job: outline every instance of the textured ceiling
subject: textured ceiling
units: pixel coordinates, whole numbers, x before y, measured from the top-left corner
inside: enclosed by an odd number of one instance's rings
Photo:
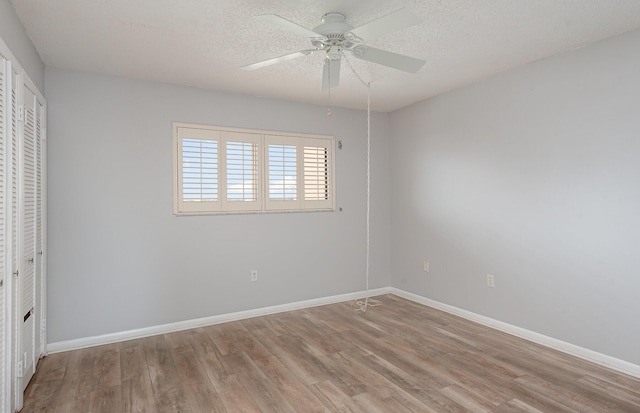
[[[308,28],[317,27],[323,14],[332,11],[343,12],[351,26],[356,27],[403,7],[407,8],[422,19],[423,23],[366,43],[371,46],[423,59],[428,63],[416,74],[409,74],[349,57],[353,70],[343,61],[340,86],[330,91],[333,106],[366,108],[366,89],[353,72],[367,82],[371,81],[372,106],[374,110],[391,111],[508,69],[586,45],[605,38],[640,28],[640,0],[632,0],[268,0],[11,0],[43,61],[47,66],[304,102],[327,104],[327,92],[321,90],[322,56],[318,53],[251,72],[240,70],[242,66],[311,47],[308,39],[281,30],[252,17],[263,14],[277,14]]]

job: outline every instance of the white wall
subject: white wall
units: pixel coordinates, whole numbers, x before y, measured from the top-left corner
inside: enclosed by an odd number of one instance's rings
[[[363,290],[365,279],[366,112],[333,108],[333,116],[328,120],[325,107],[250,97],[46,68],[46,95],[49,107],[48,140],[49,217],[48,318],[49,342],[58,342],[174,322]],[[336,152],[337,178],[337,203],[343,212],[177,217],[172,214],[172,178],[171,121],[191,122],[237,127],[332,135],[343,142],[344,149]],[[374,160],[372,258],[371,288],[388,286],[390,262],[388,114],[373,114]],[[250,270],[259,269],[259,282],[250,282]]]
[[[395,112],[390,117],[392,140],[392,286],[640,365],[640,199],[640,32],[635,32],[502,74],[480,83]],[[495,289],[486,287],[486,273],[495,274]],[[430,274],[422,273],[422,261],[431,261]]]
[[[0,38],[6,43],[9,48],[35,85],[40,91],[44,91],[44,65],[40,58],[31,41],[27,36],[26,32],[19,20],[13,7],[10,0],[0,0]]]

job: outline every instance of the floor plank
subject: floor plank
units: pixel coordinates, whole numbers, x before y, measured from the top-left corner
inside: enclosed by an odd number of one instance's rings
[[[378,297],[383,304],[364,313],[352,310],[351,303],[340,303],[277,314],[51,355],[40,361],[37,372],[26,390],[23,412],[52,413],[252,413],[281,413],[470,412],[534,413],[546,412],[587,413],[594,412],[623,413],[640,412],[640,380],[510,335],[392,295]]]

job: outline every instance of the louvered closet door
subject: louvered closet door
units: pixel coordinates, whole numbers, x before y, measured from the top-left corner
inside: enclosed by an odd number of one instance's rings
[[[35,95],[25,87],[24,92],[23,120],[20,165],[21,180],[20,207],[20,248],[20,301],[21,343],[20,347],[23,365],[22,390],[25,388],[35,371],[35,366],[37,358],[36,347],[36,320],[35,313],[40,310],[36,306],[36,250],[35,245],[36,211],[36,153],[36,104]]]
[[[19,186],[18,181],[19,151],[18,144],[19,140],[18,133],[18,87],[17,83],[18,75],[13,69],[9,72],[10,76],[8,92],[7,109],[10,113],[9,117],[10,121],[7,151],[9,151],[10,166],[8,170],[7,184],[10,185],[10,219],[7,223],[11,226],[9,246],[9,262],[11,266],[10,275],[12,279],[10,294],[12,298],[11,303],[11,319],[13,320],[11,329],[12,359],[13,364],[10,368],[11,374],[12,401],[11,405],[15,408],[22,405],[22,389],[16,380],[18,363],[21,359],[19,346],[21,329],[20,299],[20,290],[18,274],[18,200]]]
[[[35,264],[34,271],[35,291],[34,306],[36,310],[34,315],[35,319],[35,343],[34,347],[35,353],[34,357],[35,363],[44,354],[45,334],[45,327],[43,321],[45,317],[44,311],[46,307],[45,298],[45,280],[43,254],[44,254],[43,207],[44,198],[43,194],[44,146],[44,131],[45,119],[44,107],[40,102],[36,101],[35,112],[36,117],[35,126],[35,205],[35,240],[34,244],[35,250]]]
[[[45,285],[46,205],[46,154],[46,103],[26,74],[6,56],[4,44],[0,41],[0,413],[12,412],[22,408],[24,390],[33,376],[39,358],[44,354],[46,339]]]
[[[0,412],[5,410],[7,397],[11,396],[7,394],[6,379],[6,340],[9,335],[6,330],[9,324],[7,318],[8,310],[6,307],[8,302],[7,291],[7,272],[6,259],[7,255],[6,242],[6,196],[5,192],[6,186],[6,161],[5,159],[7,143],[6,119],[7,115],[6,92],[7,88],[6,83],[7,79],[6,72],[6,59],[0,55]]]

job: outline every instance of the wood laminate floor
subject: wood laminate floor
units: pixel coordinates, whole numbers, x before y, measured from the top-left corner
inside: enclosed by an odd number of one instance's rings
[[[640,380],[392,295],[380,296],[383,306],[371,308],[365,313],[353,311],[347,302],[249,319],[108,345],[50,355],[41,360],[36,374],[26,391],[24,413],[94,413],[145,412],[149,413],[260,412],[346,412],[361,413],[393,412],[640,412]]]

